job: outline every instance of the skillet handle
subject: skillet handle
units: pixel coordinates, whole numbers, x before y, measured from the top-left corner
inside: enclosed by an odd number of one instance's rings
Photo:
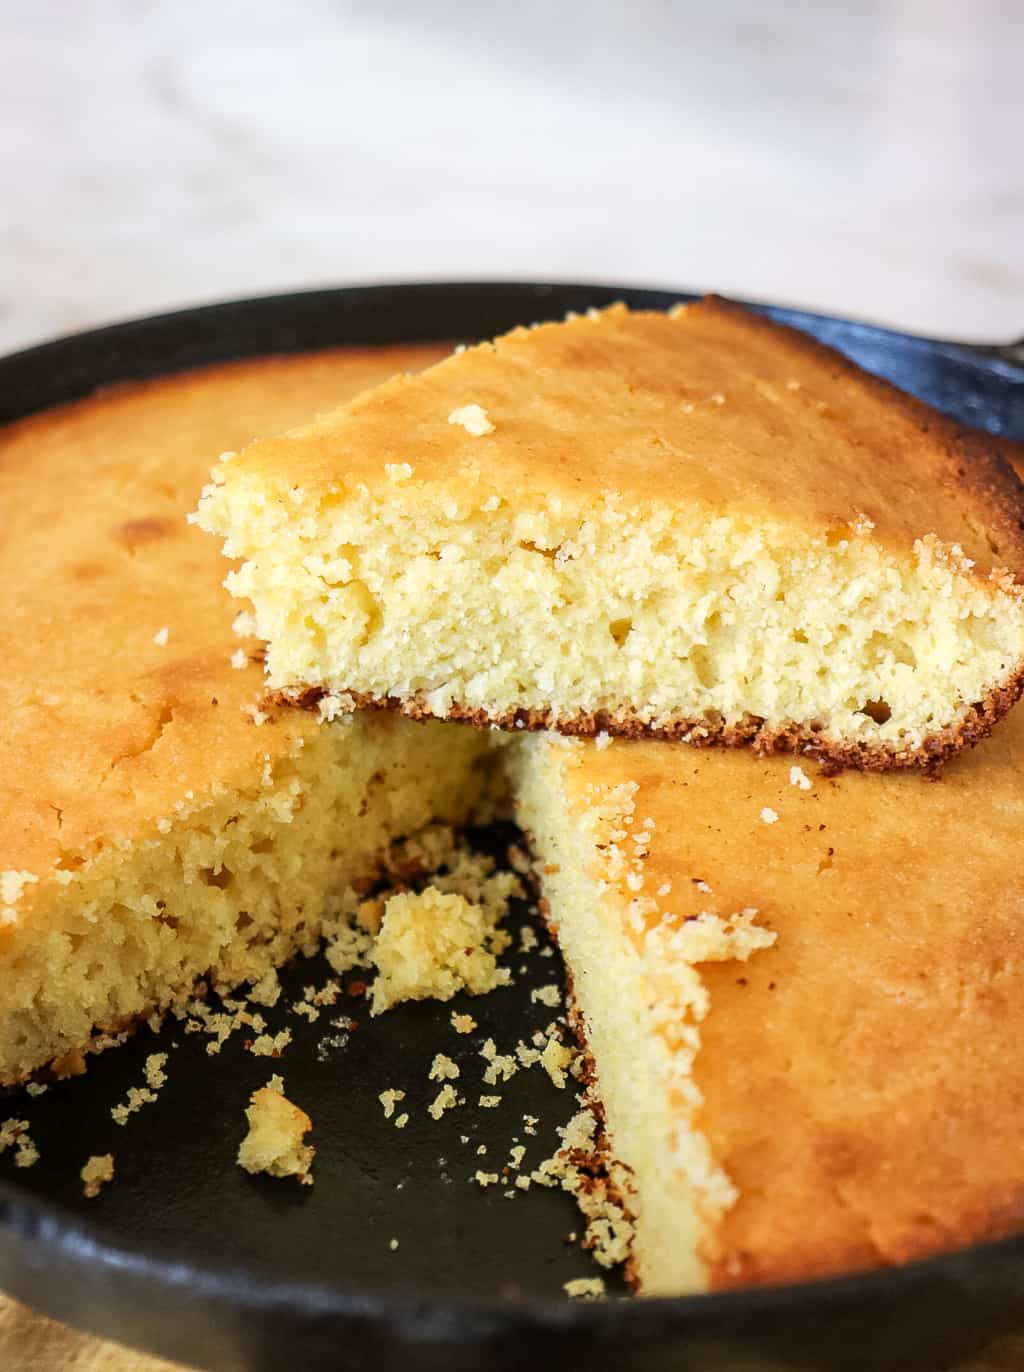
[[[1004,344],[990,344],[964,343],[959,346],[1020,368],[1024,370],[1024,337],[1015,341]]]

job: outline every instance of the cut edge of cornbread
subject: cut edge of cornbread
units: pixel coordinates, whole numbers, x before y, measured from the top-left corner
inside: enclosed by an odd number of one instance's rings
[[[226,538],[225,555],[243,560],[225,582],[234,595],[253,602],[271,690],[299,699],[304,692],[350,693],[360,705],[391,705],[409,714],[588,735],[604,732],[807,752],[835,765],[872,769],[930,767],[986,736],[1024,690],[1024,490],[997,451],[816,343],[721,302],[704,302],[671,317],[606,310],[589,319],[516,331],[412,377],[398,378],[314,424],[223,458],[200,502],[198,524]],[[694,345],[697,376],[735,379],[735,395],[705,394],[686,368]]]
[[[681,534],[671,513],[628,517],[608,506],[602,512],[558,516],[525,496],[517,512],[486,509],[495,496],[479,490],[456,524],[432,530],[403,482],[387,503],[359,496],[360,525],[330,534],[330,509],[284,527],[227,580],[230,590],[255,604],[258,633],[267,640],[268,685],[277,698],[304,705],[339,692],[357,705],[512,729],[659,737],[699,744],[754,744],[761,752],[802,751],[832,764],[876,771],[904,765],[929,768],[987,736],[1024,691],[1024,595],[1007,573],[979,577],[959,549],[944,549],[932,538],[920,539],[908,564],[872,541],[869,528],[843,528],[819,539],[712,516]],[[575,538],[605,541],[604,553],[560,556]],[[657,582],[635,565],[642,551],[654,548]],[[326,569],[317,550],[346,548]],[[260,499],[255,496],[244,517],[260,523]],[[530,541],[515,537],[520,520],[529,524]],[[838,625],[828,617],[835,604],[846,604]]]
[[[588,1057],[589,1097],[601,1122],[605,1154],[613,1162],[618,1199],[634,1225],[628,1271],[645,1296],[707,1289],[710,1281],[702,1253],[721,1215],[735,1203],[736,1193],[698,1125],[701,1099],[691,1074],[709,1001],[698,968],[703,961],[744,961],[774,941],[774,933],[755,924],[756,911],[740,911],[729,919],[708,915],[680,926],[656,921],[657,903],[643,892],[643,855],[653,836],[635,807],[635,784],[594,789],[582,822],[565,802],[562,773],[574,766],[584,745],[570,740],[536,739],[506,758],[515,778],[517,818],[529,836],[541,876],[543,908],[569,968],[573,1017]]]
[[[391,843],[435,821],[466,821],[486,784],[480,760],[487,739],[468,731],[449,732],[435,724],[424,727],[378,715],[338,718],[291,751],[267,758],[262,776],[241,787],[221,786],[214,795],[183,802],[174,816],[156,822],[149,836],[30,881],[7,882],[9,896],[19,889],[0,929],[5,971],[0,1021],[0,1085],[14,1085],[49,1064],[58,1072],[80,1070],[84,1053],[101,1050],[133,1022],[187,1001],[201,982],[222,993],[258,979],[354,916],[359,888],[375,877]]]

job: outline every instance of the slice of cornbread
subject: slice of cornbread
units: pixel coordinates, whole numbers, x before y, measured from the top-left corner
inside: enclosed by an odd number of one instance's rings
[[[458,354],[419,376],[395,379],[313,424],[255,444],[217,467],[198,517],[245,564],[228,579],[233,593],[254,603],[272,687],[289,692],[333,690],[409,713],[584,734],[606,731],[806,750],[838,763],[874,768],[930,764],[985,735],[1018,696],[1024,676],[1023,489],[1006,464],[982,442],[805,337],[727,303],[713,299],[666,314],[631,313],[623,307],[525,330]]]
[[[781,1281],[899,1262],[1017,1231],[1024,1222],[1024,1070],[1019,1049],[1024,993],[1024,718],[1018,712],[991,741],[951,763],[938,785],[911,774],[822,777],[784,759],[615,739],[608,747],[550,736],[523,739],[516,760],[520,820],[533,837],[549,916],[570,970],[576,1010],[595,1065],[594,1085],[614,1155],[632,1170],[625,1201],[636,1217],[633,1273],[648,1294]]]
[[[339,916],[352,886],[371,876],[389,843],[433,819],[464,819],[481,785],[473,766],[485,743],[472,732],[362,714],[319,727],[316,717],[293,711],[269,717],[259,707],[264,682],[254,643],[232,632],[234,609],[221,587],[224,566],[211,541],[185,522],[214,452],[322,409],[393,372],[437,358],[436,350],[403,350],[260,361],[128,387],[26,421],[0,433],[0,581],[9,591],[0,601],[0,1068],[0,1083],[13,1083],[47,1062],[73,1055],[134,1019],[187,997],[200,976],[222,989],[259,977]]]

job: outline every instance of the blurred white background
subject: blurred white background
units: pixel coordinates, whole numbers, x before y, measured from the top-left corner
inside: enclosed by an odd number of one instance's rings
[[[570,278],[709,289],[875,319],[925,333],[996,340],[1024,332],[1024,4],[1019,0],[704,0],[526,0],[492,5],[483,0],[4,0],[0,6],[0,351],[88,325],[195,302],[310,285],[435,278]]]

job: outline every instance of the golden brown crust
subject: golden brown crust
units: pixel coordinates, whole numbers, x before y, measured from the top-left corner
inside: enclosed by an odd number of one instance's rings
[[[989,539],[989,551],[1019,576],[1024,572],[1024,483],[1012,458],[1015,445],[959,423],[903,391],[884,378],[866,372],[842,354],[797,329],[776,323],[724,297],[713,295],[703,299],[700,307],[728,319],[740,321],[753,332],[760,332],[768,340],[784,338],[792,352],[829,369],[837,380],[842,378],[851,386],[862,387],[894,410],[901,413],[922,438],[937,445],[946,469],[936,474],[939,486],[953,495],[957,490],[972,493],[992,526],[992,533],[1002,534],[1002,543]]]
[[[565,801],[580,817],[627,787],[634,824],[608,818],[609,831],[651,821],[641,894],[653,898],[671,928],[706,911],[723,917],[756,909],[755,923],[778,937],[746,962],[708,962],[699,968],[710,997],[693,1076],[705,1103],[696,1122],[740,1195],[704,1248],[716,1287],[792,1280],[911,1260],[1024,1228],[1024,1070],[1018,1049],[1024,993],[1024,785],[1024,714],[1015,710],[994,737],[952,761],[933,785],[910,773],[883,776],[849,772],[834,776],[739,750],[668,749],[654,742],[615,741],[608,747],[548,745],[562,770]],[[636,891],[623,876],[606,908],[627,932]]]
[[[3,598],[0,616],[0,868],[47,876],[60,862],[73,866],[110,842],[132,841],[192,794],[260,772],[265,754],[276,756],[316,725],[294,714],[256,727],[252,714],[262,693],[261,646],[231,630],[238,608],[222,590],[225,565],[214,541],[186,523],[217,452],[321,410],[400,369],[437,360],[443,348],[404,348],[265,358],[114,388],[0,429],[0,581],[18,591]],[[44,896],[43,881],[26,886],[18,908],[27,908]],[[250,661],[239,670],[231,659],[242,648]]]
[[[199,805],[220,786],[258,793],[264,766],[294,752],[297,742],[314,735],[317,722],[294,712],[263,720],[256,711],[263,690],[262,645],[238,637],[232,627],[238,608],[222,590],[225,566],[215,543],[186,522],[217,453],[324,409],[401,368],[424,365],[443,354],[440,347],[325,352],[306,356],[270,357],[111,388],[83,401],[37,415],[0,430],[0,579],[12,592],[0,604],[0,873],[30,874],[16,901],[14,922],[0,921],[0,998],[7,970],[26,945],[66,939],[54,913],[69,894],[55,883],[105,849],[146,840],[183,805]],[[97,1026],[95,1036],[120,1034],[129,1026],[121,1017]],[[93,1038],[71,1059],[95,1049]],[[240,649],[248,662],[232,665]]]
[[[418,376],[397,378],[305,428],[257,442],[230,464],[228,481],[254,474],[271,489],[300,486],[312,496],[364,482],[371,489],[387,481],[386,465],[409,463],[414,482],[452,484],[478,477],[513,503],[524,489],[558,494],[567,508],[612,497],[640,506],[672,503],[820,532],[868,518],[875,541],[904,554],[927,533],[964,550],[981,578],[1003,567],[1024,580],[1024,489],[992,440],[965,430],[806,336],[723,300],[709,297],[674,316],[613,307],[597,316],[513,332],[446,360]],[[478,437],[447,421],[450,412],[471,402],[485,409],[494,431]]]
[[[508,713],[493,715],[452,702],[444,719],[477,727],[494,727],[514,733],[552,731],[573,737],[593,738],[601,734],[629,739],[647,739],[686,743],[695,747],[751,746],[760,754],[790,753],[809,757],[831,772],[846,770],[877,772],[911,769],[935,776],[955,754],[986,739],[1024,692],[1024,666],[1002,686],[993,690],[984,701],[974,704],[957,723],[927,737],[918,749],[902,749],[886,745],[846,743],[795,725],[785,730],[773,730],[754,717],[731,727],[714,718],[684,719],[659,727],[625,716],[602,711],[556,718],[551,711],[521,708]],[[417,721],[437,717],[419,698],[376,698],[360,692],[346,692],[356,708],[396,711]],[[263,698],[269,707],[284,705],[313,710],[329,692],[312,687],[297,691],[271,691]]]

